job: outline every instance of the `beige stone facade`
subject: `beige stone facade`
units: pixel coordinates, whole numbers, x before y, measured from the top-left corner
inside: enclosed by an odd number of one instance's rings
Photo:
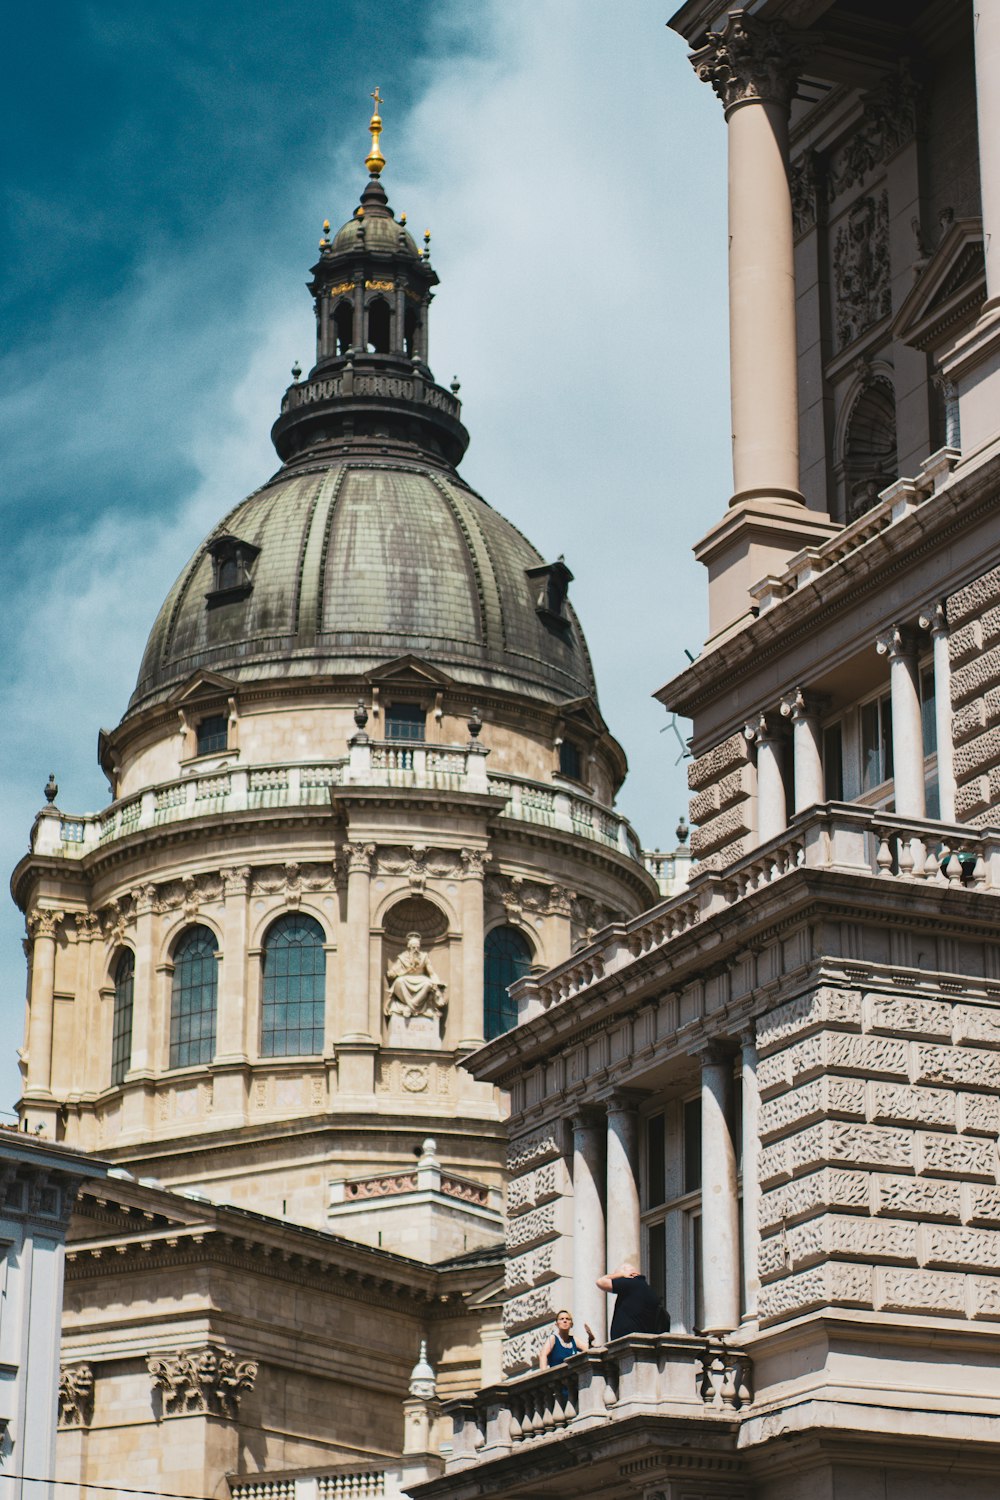
[[[994,110],[1000,11],[958,1],[898,8],[767,4],[735,11],[693,0],[672,21],[727,112],[734,490],[726,515],[696,547],[708,569],[710,636],[702,656],[658,694],[668,709],[692,717],[692,879],[689,890],[605,932],[567,963],[518,982],[519,1026],[469,1059],[476,1077],[512,1089],[504,1380],[451,1405],[455,1442],[444,1475],[418,1490],[423,1500],[540,1494],[786,1500],[817,1496],[989,1496],[996,1490],[1000,1231],[1000,993],[996,615],[1000,566],[996,293],[989,253],[1000,180]],[[671,1333],[606,1340],[609,1305],[595,1278],[634,1253],[671,1312]],[[561,1305],[592,1325],[599,1341],[551,1373],[535,1370],[535,1355]]]

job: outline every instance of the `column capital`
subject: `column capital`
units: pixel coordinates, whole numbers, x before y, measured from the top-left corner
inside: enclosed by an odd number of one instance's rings
[[[748,742],[758,748],[766,742],[783,739],[785,734],[784,727],[778,715],[774,711],[761,713],[746,723],[743,732],[745,737]]]
[[[780,712],[783,717],[791,719],[793,723],[806,719],[817,717],[822,711],[826,702],[825,698],[807,691],[799,686],[780,700]]]
[[[756,1047],[757,1034],[756,1031],[756,1020],[750,1019],[741,1028],[738,1034],[739,1040],[741,1047],[744,1051]]]
[[[486,867],[492,860],[492,855],[489,851],[467,848],[463,847],[460,851],[460,858],[463,868],[463,872],[466,877],[475,879],[480,881],[484,878]]]
[[[602,1130],[604,1125],[604,1117],[596,1106],[580,1105],[574,1109],[568,1117],[571,1130],[575,1133],[583,1131],[595,1130]]]
[[[709,1066],[728,1065],[732,1062],[731,1054],[723,1044],[716,1040],[706,1042],[697,1049],[695,1056],[703,1069]]]
[[[377,850],[375,843],[362,843],[346,842],[344,847],[349,873],[358,873],[371,874]]]
[[[36,907],[29,912],[27,918],[27,925],[29,933],[32,939],[43,938],[54,939],[58,928],[64,918],[64,911],[55,909]]]
[[[913,632],[905,627],[893,625],[876,637],[876,649],[879,655],[886,656],[890,662],[915,656],[917,647]]]
[[[918,624],[921,629],[929,632],[932,637],[947,636],[949,631],[945,601],[940,600],[929,603],[921,608],[918,619]]]
[[[649,1093],[645,1090],[622,1087],[614,1089],[603,1097],[601,1101],[604,1105],[608,1114],[617,1113],[634,1113]]]
[[[763,21],[741,9],[730,12],[723,31],[707,31],[705,44],[690,54],[690,61],[701,81],[709,83],[721,101],[727,114],[736,105],[752,102],[780,104],[787,112],[795,90],[799,68],[805,52],[805,40],[780,21]]]

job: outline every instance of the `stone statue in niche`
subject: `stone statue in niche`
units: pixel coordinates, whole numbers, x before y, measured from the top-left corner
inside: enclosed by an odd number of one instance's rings
[[[410,931],[407,935],[406,947],[387,968],[388,995],[384,1011],[388,1019],[390,1044],[415,1045],[440,1045],[440,1022],[446,1008],[445,985],[432,969],[427,953],[423,950],[420,933]]]

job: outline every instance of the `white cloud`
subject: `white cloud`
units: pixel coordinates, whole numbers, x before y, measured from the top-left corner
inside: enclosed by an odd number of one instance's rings
[[[688,549],[723,506],[727,489],[723,125],[709,91],[700,88],[653,0],[627,0],[611,9],[559,0],[494,0],[473,9],[456,0],[436,13],[438,59],[421,62],[422,91],[408,116],[385,109],[386,187],[417,233],[429,224],[441,285],[432,314],[431,363],[443,384],[458,372],[472,444],[462,472],[546,553],[564,552],[576,576],[572,592],[593,652],[606,717],[629,751],[634,777],[622,803],[648,843],[668,843],[685,795],[665,717],[649,698],[703,636],[703,584]],[[136,279],[100,310],[75,310],[70,354],[60,326],[20,392],[0,408],[0,429],[12,441],[8,471],[14,492],[55,495],[54,526],[39,532],[8,600],[5,818],[0,853],[10,866],[21,853],[50,768],[61,780],[60,805],[79,812],[100,805],[106,792],[94,761],[97,729],[123,713],[154,612],[183,563],[212,523],[277,466],[267,436],[293,357],[309,362],[312,318],[302,283],[313,245],[287,265],[264,243],[242,258],[237,295],[230,292],[234,237],[228,205],[219,204],[196,244],[159,247]],[[346,220],[364,180],[355,124],[349,145],[331,129],[323,182],[302,173],[270,188],[277,216],[317,201]],[[0,926],[0,975],[7,1036],[21,1031],[20,915],[7,911]],[[72,504],[74,477],[93,469],[114,480],[90,516]],[[132,484],[163,495],[162,504],[129,504]],[[0,1078],[0,1105],[17,1091],[11,1069]],[[42,419],[58,392],[58,422]]]

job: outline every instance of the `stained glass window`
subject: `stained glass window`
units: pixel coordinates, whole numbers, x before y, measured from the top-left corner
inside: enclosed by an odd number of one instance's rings
[[[126,949],[121,955],[114,972],[114,998],[111,1065],[111,1083],[114,1087],[122,1082],[130,1066],[134,992],[134,976],[135,962],[133,953]]]

